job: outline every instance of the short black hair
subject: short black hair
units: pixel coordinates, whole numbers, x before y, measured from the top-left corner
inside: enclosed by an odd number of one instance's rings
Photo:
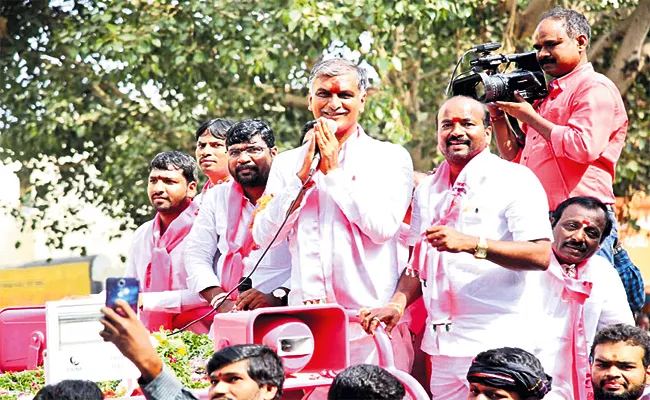
[[[244,120],[232,126],[228,131],[226,137],[226,147],[229,147],[234,144],[247,143],[256,135],[260,135],[269,149],[275,147],[275,138],[271,127],[266,121],[257,119],[250,119],[248,120]]]
[[[150,163],[150,169],[166,170],[170,170],[170,167],[181,170],[184,177],[188,183],[195,182],[198,180],[198,173],[195,159],[184,153],[177,151],[170,151],[157,154]]]
[[[487,108],[486,104],[482,103],[474,98],[467,96],[461,95],[457,95],[451,97],[442,104],[444,105],[449,101],[455,98],[463,98],[472,100],[482,105],[484,114],[483,117],[483,124],[485,128],[490,127],[491,125],[489,109]],[[436,130],[438,130],[438,122],[440,110],[442,109],[442,105],[436,114],[435,118],[435,122]]]
[[[602,202],[594,197],[582,196],[576,196],[565,200],[560,204],[552,214],[552,228],[555,228],[559,220],[560,220],[565,209],[571,205],[576,204],[591,210],[599,209],[603,211],[606,221],[600,240],[601,244],[609,236],[612,230],[614,222],[609,213],[607,206]]]
[[[593,358],[596,346],[607,343],[613,343],[624,342],[629,345],[642,347],[644,351],[643,362],[644,369],[650,367],[650,335],[645,331],[637,327],[625,324],[613,324],[602,328],[596,335],[593,343],[591,347],[590,356]]]
[[[266,384],[271,387],[276,387],[278,390],[274,399],[280,399],[285,378],[284,369],[281,359],[272,349],[266,346],[258,344],[243,344],[226,347],[214,353],[206,367],[208,375],[228,365],[244,360],[248,360],[248,375],[261,387]]]
[[[560,7],[555,7],[541,15],[540,22],[546,19],[550,19],[559,20],[563,22],[564,29],[566,30],[568,36],[573,39],[582,34],[586,36],[589,44],[591,36],[591,29],[589,23],[584,15],[574,10]]]
[[[220,118],[214,118],[216,119],[211,119],[202,123],[195,133],[196,139],[197,140],[204,134],[206,130],[215,138],[225,140],[227,132],[235,123],[234,121]]]
[[[102,391],[95,382],[84,380],[64,380],[56,384],[45,385],[35,396],[33,400],[100,400],[104,398]]]
[[[301,146],[307,133],[312,129],[313,129],[317,122],[316,120],[311,120],[304,124],[302,128],[301,129],[301,134],[298,146]]]
[[[467,374],[468,382],[480,383],[487,386],[503,388],[507,390],[516,392],[522,399],[535,398],[542,399],[551,389],[553,378],[546,374],[540,361],[532,354],[522,349],[514,347],[504,347],[480,352],[473,361]]]
[[[336,376],[328,392],[328,400],[368,399],[369,400],[402,400],[405,395],[405,390],[403,384],[396,378],[384,369],[374,365],[364,364],[360,364],[347,368]]]

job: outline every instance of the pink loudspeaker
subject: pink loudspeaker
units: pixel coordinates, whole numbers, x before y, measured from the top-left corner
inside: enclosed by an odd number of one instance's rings
[[[215,351],[231,345],[253,343],[266,345],[274,349],[283,360],[288,378],[284,388],[323,386],[330,384],[333,377],[349,365],[348,318],[344,309],[336,304],[290,307],[277,307],[263,308],[252,311],[242,311],[215,315],[212,328]],[[295,378],[293,385],[291,378]]]
[[[20,371],[34,369],[38,366],[43,364],[43,351],[46,345],[45,333],[46,327],[45,306],[32,306],[30,307],[10,307],[0,310],[0,371]]]

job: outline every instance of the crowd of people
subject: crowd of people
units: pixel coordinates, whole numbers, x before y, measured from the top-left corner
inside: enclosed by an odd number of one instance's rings
[[[640,399],[650,370],[648,334],[632,326],[646,299],[640,272],[629,262],[617,262],[625,252],[618,242],[613,187],[616,163],[625,142],[627,115],[617,88],[608,78],[594,71],[587,58],[591,30],[583,14],[559,7],[544,13],[533,35],[539,63],[551,79],[548,97],[530,104],[515,94],[519,101],[484,104],[462,95],[448,99],[436,113],[437,143],[445,161],[427,175],[414,172],[411,157],[403,147],[374,139],[360,125],[370,83],[365,70],[342,58],[320,59],[309,77],[309,108],[315,120],[305,126],[299,147],[279,153],[270,124],[262,120],[228,121],[220,118],[205,122],[196,132],[196,159],[176,151],[161,153],[152,160],[147,193],[157,215],[136,230],[125,276],[138,278],[142,295],[140,321],[125,303],[126,317],[104,308],[104,339],[113,342],[140,369],[142,390],[149,399],[193,398],[164,367],[148,343],[148,330],[179,329],[213,310],[220,313],[288,305],[337,304],[348,310],[357,310],[362,323],[349,325],[350,368],[338,375],[330,389],[314,392],[310,398],[404,398],[404,387],[393,377],[377,367],[378,357],[372,335],[381,323],[391,335],[396,368],[422,377],[433,399]],[[210,398],[273,399],[281,396],[284,373],[279,357],[271,350],[258,344],[218,350],[209,362]],[[206,317],[188,328],[202,335],[219,328]],[[505,115],[519,119],[526,140],[518,141]],[[197,163],[209,180],[198,195]],[[253,280],[249,288],[239,287],[246,276]],[[499,154],[489,151],[493,137]]]

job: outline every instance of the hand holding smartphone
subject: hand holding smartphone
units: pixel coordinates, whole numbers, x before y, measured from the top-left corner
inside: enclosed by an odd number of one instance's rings
[[[133,310],[137,312],[138,308],[139,285],[139,281],[135,278],[119,277],[121,278],[107,278],[106,283],[106,306],[113,309],[121,316],[126,317],[124,313],[117,309],[115,303],[116,299],[121,299],[127,302]]]

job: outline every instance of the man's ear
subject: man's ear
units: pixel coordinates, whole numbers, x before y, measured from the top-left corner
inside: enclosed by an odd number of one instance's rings
[[[360,96],[361,106],[359,112],[362,113],[365,109],[365,104],[367,96],[367,92],[365,92]]]
[[[577,41],[578,48],[583,51],[586,51],[587,47],[588,47],[589,41],[586,35],[582,34],[579,34],[575,40]]]
[[[310,93],[308,97],[308,111],[313,111],[312,108],[312,95],[310,90]]]
[[[270,149],[270,153],[272,157],[275,157],[277,155],[278,151],[277,146],[274,146],[274,147]]]
[[[189,183],[186,196],[190,198],[190,199],[194,199],[195,196],[196,198],[198,185],[196,181],[194,181]]]
[[[261,398],[265,400],[272,400],[275,398],[278,391],[278,388],[274,386],[271,386],[267,384],[263,384],[260,388],[260,390]]]

